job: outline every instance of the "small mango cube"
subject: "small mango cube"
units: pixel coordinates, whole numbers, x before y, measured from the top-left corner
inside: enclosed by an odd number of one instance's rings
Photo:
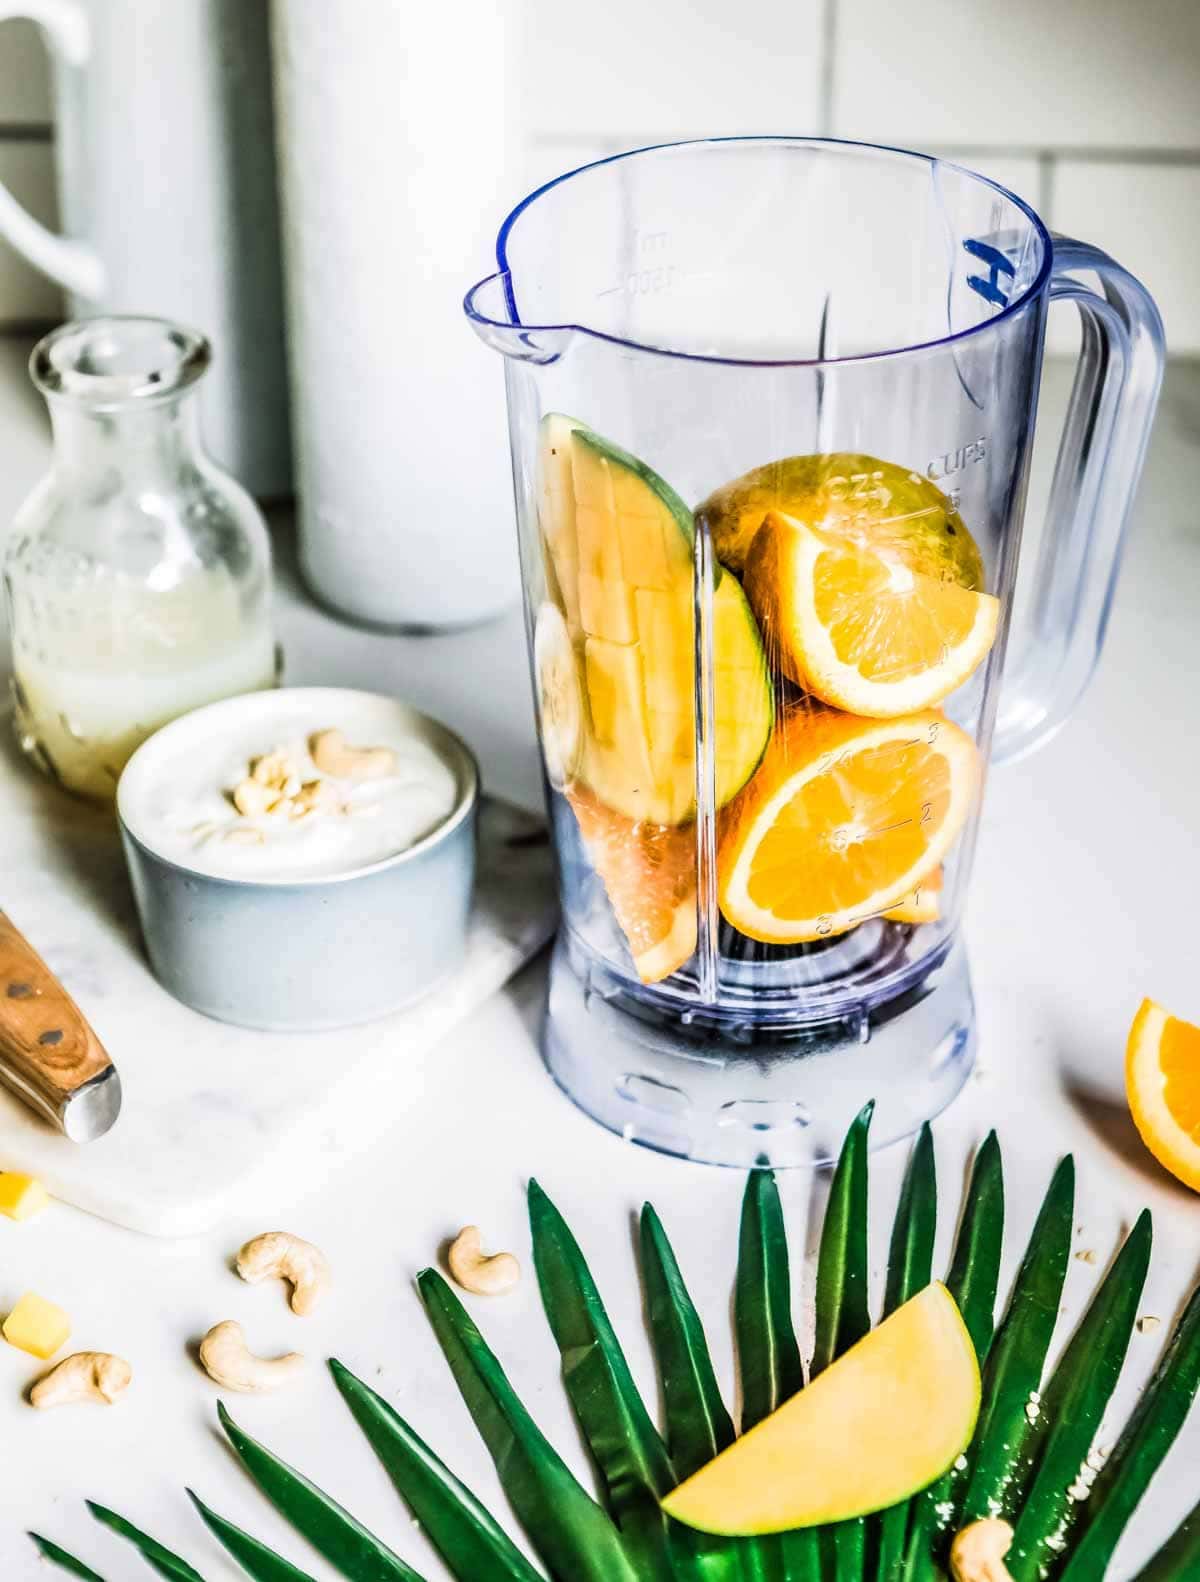
[[[46,1208],[50,1200],[45,1188],[35,1178],[20,1172],[0,1172],[0,1213],[18,1221],[29,1219]]]
[[[18,1301],[0,1327],[4,1337],[10,1344],[43,1360],[48,1359],[64,1345],[70,1335],[71,1325],[67,1314],[57,1306],[32,1292],[26,1292]]]

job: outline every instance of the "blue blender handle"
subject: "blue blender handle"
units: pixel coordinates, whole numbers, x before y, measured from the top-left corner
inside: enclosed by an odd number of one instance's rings
[[[1055,235],[1050,302],[1074,302],[1083,325],[1081,350],[1050,492],[1046,527],[1032,577],[1030,617],[1007,667],[993,749],[994,761],[1012,761],[1038,748],[1065,722],[1091,679],[1103,645],[1126,540],[1131,508],[1142,470],[1164,366],[1165,342],[1161,318],[1151,296],[1131,274],[1096,247]],[[1098,277],[1100,290],[1074,277],[1082,271]]]

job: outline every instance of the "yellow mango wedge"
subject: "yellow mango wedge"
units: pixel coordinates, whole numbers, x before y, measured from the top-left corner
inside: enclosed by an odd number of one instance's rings
[[[894,1313],[802,1390],[673,1491],[661,1504],[670,1517],[701,1531],[729,1536],[752,1536],[846,1520],[888,1507],[927,1486],[950,1468],[972,1439],[980,1406],[980,1374],[972,1342],[952,1296],[943,1284],[932,1284]]]
[[[50,1200],[45,1188],[34,1178],[21,1172],[2,1172],[0,1176],[0,1213],[16,1221],[23,1221],[31,1218],[48,1207]]]

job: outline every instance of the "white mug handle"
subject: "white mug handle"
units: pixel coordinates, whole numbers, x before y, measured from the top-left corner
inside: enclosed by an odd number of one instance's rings
[[[0,234],[35,267],[74,294],[96,300],[104,291],[104,270],[100,258],[87,244],[57,235],[38,222],[0,182]],[[90,54],[90,30],[87,12],[74,0],[0,0],[0,20],[17,17],[32,20],[43,28],[50,49],[69,66],[82,67]]]

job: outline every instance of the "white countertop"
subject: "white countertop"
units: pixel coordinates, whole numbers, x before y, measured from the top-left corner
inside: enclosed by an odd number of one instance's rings
[[[581,1116],[542,1073],[535,1041],[544,968],[538,963],[446,1041],[418,1107],[397,1117],[389,1139],[325,1177],[297,1178],[277,1222],[321,1244],[335,1265],[336,1289],[323,1311],[304,1321],[291,1316],[280,1290],[245,1287],[227,1266],[243,1238],[271,1226],[238,1222],[215,1234],[174,1243],[141,1238],[59,1205],[26,1226],[0,1219],[0,1312],[28,1287],[63,1303],[75,1321],[72,1346],[116,1350],[133,1361],[136,1382],[120,1408],[33,1413],[21,1397],[40,1365],[0,1345],[0,1575],[8,1582],[44,1576],[22,1531],[30,1526],[67,1545],[109,1578],[139,1575],[141,1561],[87,1517],[84,1496],[109,1504],[188,1557],[211,1582],[240,1576],[203,1531],[183,1494],[184,1484],[323,1580],[335,1574],[274,1516],[217,1437],[214,1388],[191,1361],[196,1339],[219,1318],[239,1318],[259,1351],[303,1349],[313,1361],[307,1381],[275,1397],[232,1399],[235,1417],[344,1503],[432,1580],[443,1575],[325,1376],[320,1360],[334,1353],[386,1394],[494,1510],[506,1509],[488,1459],[451,1382],[410,1282],[461,1223],[480,1222],[491,1244],[528,1255],[521,1191],[535,1173],[576,1229],[649,1399],[654,1392],[629,1233],[630,1213],[649,1197],[670,1230],[728,1388],[732,1374],[728,1313],[742,1180],[727,1172],[679,1163],[626,1145]],[[1132,1386],[1144,1380],[1197,1273],[1200,1201],[1164,1175],[1142,1149],[1123,1106],[1121,1071],[1125,1030],[1143,994],[1200,1017],[1196,954],[1200,875],[1197,593],[1200,582],[1200,366],[1171,370],[1102,672],[1075,718],[1039,755],[992,777],[968,924],[981,1026],[981,1070],[936,1129],[947,1246],[964,1160],[991,1124],[1001,1131],[1009,1199],[1008,1267],[1012,1269],[1055,1159],[1071,1148],[1079,1159],[1078,1244],[1100,1261],[1071,1261],[1067,1315],[1094,1286],[1120,1232],[1144,1203],[1156,1212],[1156,1250],[1143,1310],[1164,1319],[1157,1336],[1134,1336],[1126,1386],[1110,1417],[1118,1427]],[[280,614],[291,680],[393,690],[447,721],[474,745],[492,790],[531,802],[539,797],[520,616],[452,638],[395,639],[340,626],[302,600],[285,553]],[[559,1384],[555,1352],[528,1276],[514,1296],[474,1309],[534,1415],[581,1473],[587,1471]],[[23,345],[0,341],[0,521],[5,521],[46,464],[46,437],[37,401],[22,381]],[[1196,1410],[1134,1525],[1113,1575],[1127,1577],[1195,1499],[1200,1413]],[[815,1182],[795,1172],[780,1179],[796,1251],[804,1244]],[[878,1270],[903,1149],[875,1158]],[[1043,408],[1043,432],[1054,433],[1065,386],[1056,370]]]

